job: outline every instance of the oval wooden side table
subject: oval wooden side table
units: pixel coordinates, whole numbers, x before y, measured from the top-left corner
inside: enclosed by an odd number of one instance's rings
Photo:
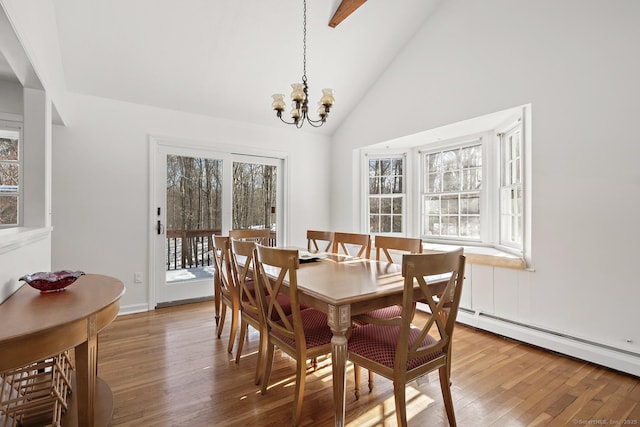
[[[115,319],[119,310],[119,300],[125,290],[123,283],[117,279],[105,275],[86,274],[63,291],[43,294],[25,284],[0,305],[0,372],[21,367],[34,362],[48,358],[70,349],[75,349],[75,368],[69,410],[63,418],[62,424],[92,427],[108,425],[112,417],[113,405],[112,393],[107,384],[98,378],[97,366],[98,346],[98,333]]]

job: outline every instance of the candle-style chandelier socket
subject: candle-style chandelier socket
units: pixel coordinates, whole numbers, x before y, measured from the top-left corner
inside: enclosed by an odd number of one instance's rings
[[[291,95],[292,103],[291,117],[292,121],[287,121],[283,119],[282,114],[286,107],[286,103],[284,99],[285,94],[276,94],[272,95],[273,99],[272,107],[276,112],[277,116],[284,123],[294,125],[300,129],[306,120],[312,127],[319,127],[324,124],[332,106],[335,102],[333,89],[328,88],[322,89],[322,96],[318,104],[318,108],[317,112],[319,119],[311,119],[308,114],[309,113],[308,98],[308,88],[306,72],[306,0],[303,0],[303,70],[302,83],[293,83]]]

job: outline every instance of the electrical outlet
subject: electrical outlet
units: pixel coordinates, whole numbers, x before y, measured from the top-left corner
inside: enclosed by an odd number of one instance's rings
[[[134,275],[134,283],[142,283],[143,281],[143,273],[141,272],[135,272]]]

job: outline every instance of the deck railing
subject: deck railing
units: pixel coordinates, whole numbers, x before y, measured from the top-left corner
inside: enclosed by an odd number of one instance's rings
[[[166,267],[167,271],[172,270],[210,266],[214,264],[212,251],[213,249],[213,234],[221,235],[221,230],[208,229],[206,230],[167,230],[166,235],[167,244],[166,251],[167,256]],[[270,235],[269,242],[269,246],[275,246],[276,242],[276,233],[272,231]]]

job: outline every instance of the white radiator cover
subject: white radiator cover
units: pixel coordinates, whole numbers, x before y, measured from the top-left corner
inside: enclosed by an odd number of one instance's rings
[[[463,309],[458,312],[458,322],[533,345],[570,356],[634,375],[640,377],[640,355],[577,338],[563,335],[487,315],[480,313],[474,313]]]

